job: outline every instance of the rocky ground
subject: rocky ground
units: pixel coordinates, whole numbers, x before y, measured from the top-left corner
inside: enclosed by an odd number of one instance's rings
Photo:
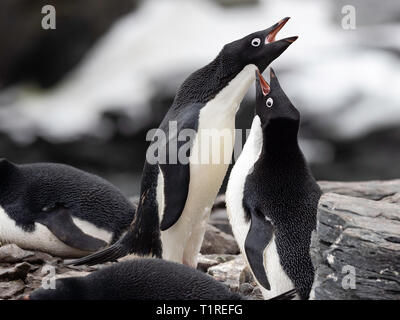
[[[318,299],[400,299],[400,179],[390,181],[375,181],[356,183],[334,182],[319,182],[324,192],[319,205],[317,233],[313,236],[312,254],[316,268],[316,276],[311,298]],[[238,292],[251,299],[262,299],[261,293],[239,252],[226,217],[224,197],[220,196],[214,206],[199,258],[198,269],[209,274],[226,285],[234,292]],[[0,246],[0,299],[18,299],[40,286],[48,273],[47,265],[55,266],[56,277],[83,276],[105,265],[90,267],[82,266],[78,267],[64,266],[61,259],[43,253],[24,250],[12,244]],[[355,267],[355,289],[343,287],[343,269],[345,265]]]
[[[315,299],[377,299],[400,300],[400,179],[390,181],[372,181],[360,183],[320,182],[321,186],[326,193],[322,197],[319,204],[317,232],[313,237],[312,246],[312,251],[317,269],[311,297]]]

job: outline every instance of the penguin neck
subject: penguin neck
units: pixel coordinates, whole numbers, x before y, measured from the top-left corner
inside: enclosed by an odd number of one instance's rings
[[[236,113],[240,105],[240,104],[252,83],[254,82],[255,78],[255,72],[258,68],[253,64],[249,64],[244,67],[228,84],[215,96],[214,101],[223,108],[225,108],[228,110],[222,110],[220,111],[232,112]]]
[[[246,93],[250,85],[255,79],[255,70],[258,68],[252,64],[244,66],[239,65],[222,52],[212,61],[212,62],[190,75],[181,86],[176,95],[174,102],[175,107],[183,106],[192,103],[206,103],[215,98],[228,98],[233,101],[241,101]]]
[[[263,127],[263,137],[262,156],[270,158],[274,158],[281,159],[282,162],[286,159],[291,162],[295,159],[303,159],[303,156],[298,144],[298,136],[299,124],[296,122],[291,122],[287,123],[278,121],[272,121]]]

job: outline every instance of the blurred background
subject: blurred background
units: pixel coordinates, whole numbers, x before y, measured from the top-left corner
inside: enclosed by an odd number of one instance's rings
[[[45,161],[66,163],[103,176],[118,186],[128,195],[137,194],[147,146],[146,134],[149,129],[157,127],[170,105],[179,85],[190,73],[211,61],[225,44],[252,32],[267,28],[285,16],[292,18],[276,38],[299,35],[299,39],[273,64],[284,90],[302,114],[301,145],[317,179],[338,180],[362,180],[400,178],[400,2],[396,0],[185,0],[83,0],[1,0],[0,5],[0,155],[18,163]],[[237,120],[238,128],[249,128],[253,114],[253,86],[242,104]],[[42,6],[50,4],[56,8],[56,30],[45,30],[41,28]],[[347,30],[342,27],[342,7],[350,4],[356,9],[356,30]]]

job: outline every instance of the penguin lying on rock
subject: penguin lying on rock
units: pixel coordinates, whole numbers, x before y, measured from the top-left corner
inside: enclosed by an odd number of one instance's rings
[[[50,163],[43,163],[20,165],[16,165],[5,159],[0,159],[0,242],[7,243],[14,243],[23,248],[47,252],[53,255],[72,258],[81,257],[98,250],[116,241],[128,228],[134,216],[135,208],[116,187],[99,177],[66,165]]]
[[[73,262],[74,265],[100,263],[116,259],[131,253],[162,258],[196,267],[198,255],[205,232],[206,223],[213,203],[225,176],[233,151],[235,128],[235,115],[244,96],[255,78],[255,70],[263,71],[271,62],[282,54],[298,37],[292,37],[275,41],[275,36],[290,18],[285,18],[266,30],[253,33],[241,39],[225,45],[216,58],[209,64],[190,75],[183,83],[176,94],[173,104],[159,127],[159,131],[165,134],[167,138],[163,141],[155,140],[147,151],[154,150],[156,155],[165,155],[164,161],[150,161],[147,155],[143,172],[141,188],[141,196],[144,200],[140,207],[128,233],[110,248]],[[210,159],[216,149],[223,152],[225,159]],[[189,130],[192,134],[191,139],[187,138],[181,139],[181,134]],[[209,144],[210,135],[204,138],[203,133],[209,133],[212,131],[213,144]],[[183,152],[185,156],[183,160],[175,157]],[[188,149],[186,142],[190,143]]]
[[[119,263],[96,271],[85,277],[76,277],[57,279],[54,290],[40,288],[24,298],[28,300],[240,300],[245,298],[228,290],[226,286],[204,273],[184,265],[159,259],[148,259],[142,258]],[[295,294],[292,290],[273,299],[279,300],[291,300]]]
[[[230,176],[226,192],[227,210],[235,238],[257,281],[262,287],[263,297],[268,298],[295,288],[301,299],[307,299],[313,282],[314,271],[309,252],[311,233],[315,229],[318,202],[321,195],[321,191],[310,170],[298,145],[298,135],[300,115],[283,91],[273,70],[270,71],[270,87],[259,72],[256,87],[256,114],[253,121],[250,134]]]

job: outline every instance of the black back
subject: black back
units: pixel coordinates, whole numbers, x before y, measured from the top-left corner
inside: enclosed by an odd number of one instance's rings
[[[300,114],[283,92],[273,71],[271,71],[271,91],[265,97],[262,93],[258,82],[257,89],[257,98],[256,114],[260,117],[263,131],[263,144],[260,156],[255,164],[252,172],[248,176],[245,183],[243,205],[264,214],[272,223],[274,227],[277,248],[283,268],[294,284],[301,297],[307,299],[314,279],[314,271],[309,252],[311,233],[315,228],[318,202],[321,195],[321,191],[313,176],[299,147],[297,137],[300,119]],[[267,101],[270,97],[274,100],[272,107],[267,107]],[[250,212],[247,217],[250,219]]]
[[[43,163],[20,165],[16,165],[5,159],[0,159],[0,204],[11,218],[17,222],[15,223],[26,231],[33,231],[35,222],[51,213],[46,212],[42,209],[60,206],[66,207],[73,216],[89,221],[100,228],[114,232],[114,240],[118,239],[129,226],[134,216],[134,207],[124,195],[114,186],[105,180],[95,175],[80,170],[67,165],[51,163]]]
[[[92,273],[86,277],[68,278],[57,280],[55,290],[49,290],[39,289],[31,294],[30,299],[37,300],[57,299],[96,300],[196,300],[222,300],[237,300],[242,299],[239,295],[232,293],[221,283],[215,280],[210,276],[187,266],[158,259],[137,259],[113,265]]]

